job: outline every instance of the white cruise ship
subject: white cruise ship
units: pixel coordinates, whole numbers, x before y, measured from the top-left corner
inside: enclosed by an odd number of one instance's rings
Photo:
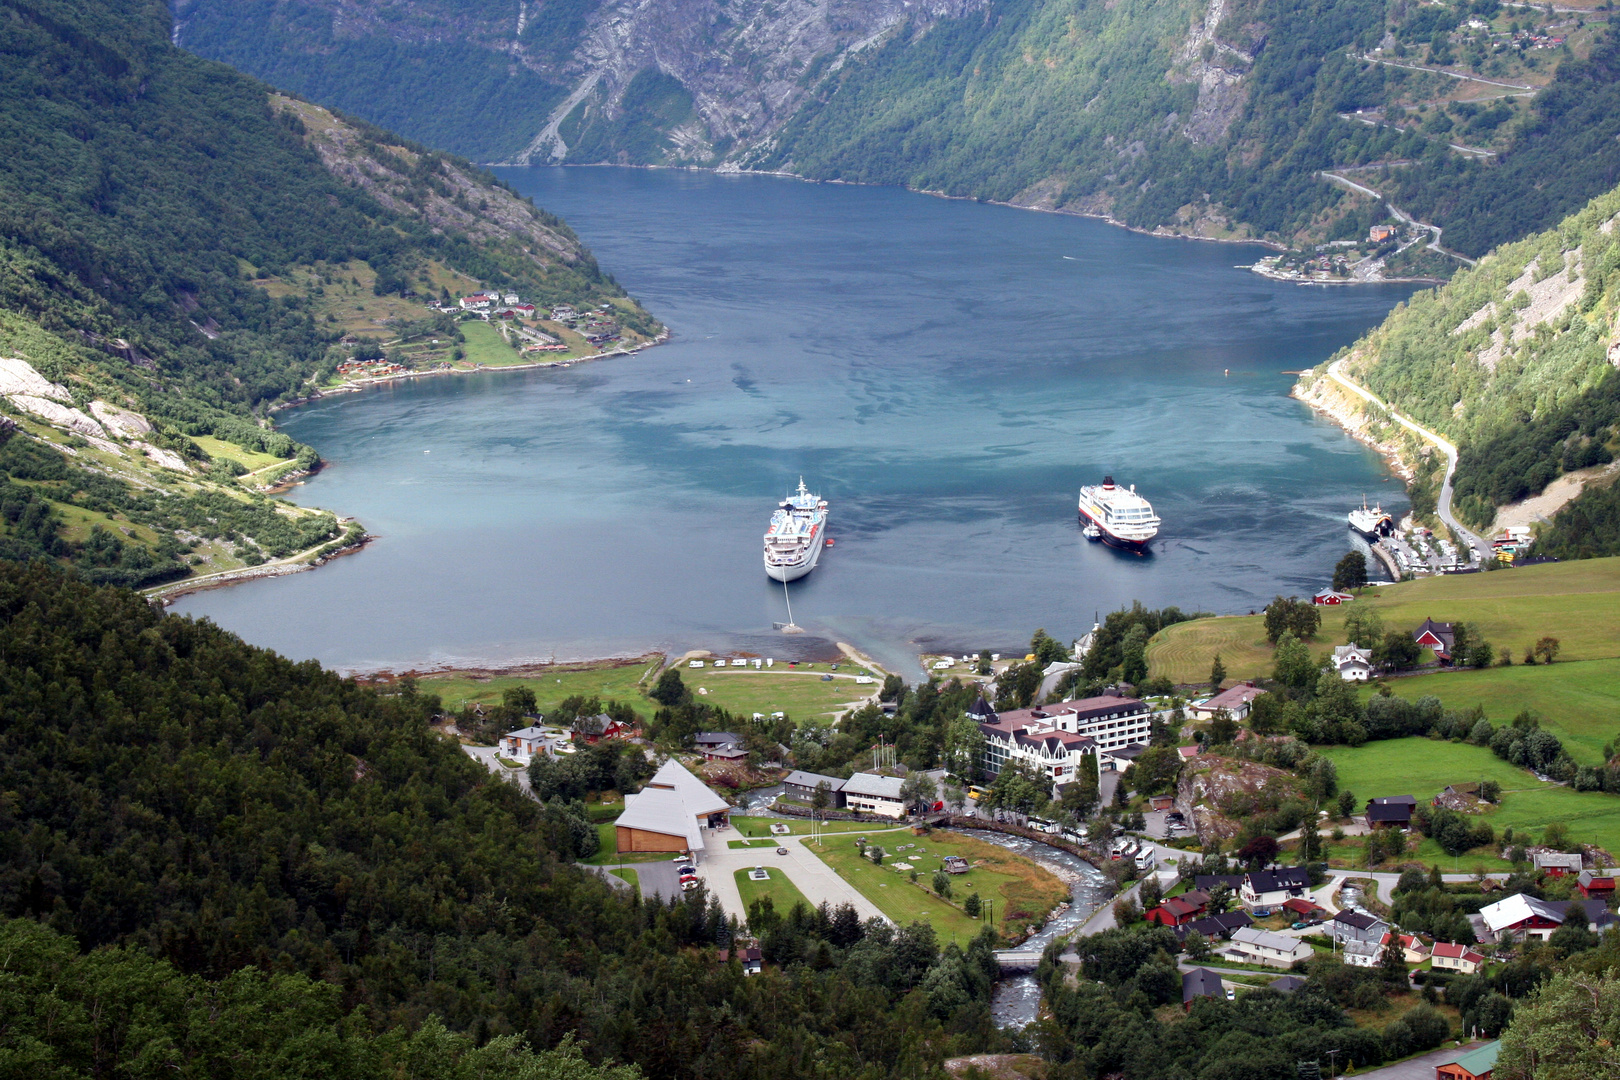
[[[801,477],[797,492],[780,503],[764,536],[763,560],[767,575],[776,581],[787,582],[804,576],[816,567],[822,550],[829,542],[825,535],[829,504],[817,495],[809,493]]]
[[[1113,546],[1140,552],[1146,550],[1150,541],[1156,536],[1161,521],[1148,501],[1136,493],[1133,484],[1128,490],[1117,486],[1111,476],[1105,476],[1102,485],[1086,485],[1080,490],[1078,509],[1081,522],[1097,529],[1097,538]]]

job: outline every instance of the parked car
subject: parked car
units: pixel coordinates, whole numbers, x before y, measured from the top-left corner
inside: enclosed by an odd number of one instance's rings
[[[1228,1001],[1235,1001],[1235,988],[1229,986],[1225,988],[1225,996]]]
[[[1308,923],[1302,921],[1296,922],[1291,925],[1291,929],[1298,931],[1307,929],[1309,925]]]
[[[680,886],[683,891],[691,891],[697,888],[700,882],[695,878],[683,879]]]
[[[781,855],[788,855],[788,849],[782,846],[778,846],[776,849],[776,854]]]

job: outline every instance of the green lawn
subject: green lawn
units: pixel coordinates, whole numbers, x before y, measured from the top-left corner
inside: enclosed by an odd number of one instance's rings
[[[597,696],[604,700],[615,699],[630,705],[643,717],[651,717],[655,705],[642,695],[638,682],[659,659],[656,655],[630,661],[577,667],[560,667],[522,676],[492,675],[467,672],[449,672],[421,677],[419,683],[422,693],[439,694],[447,711],[458,712],[465,705],[477,703],[488,705],[499,704],[503,691],[509,687],[526,686],[534,691],[541,713],[547,713],[565,698],[575,695]]]
[[[1602,746],[1620,737],[1620,658],[1451,672],[1391,680],[1389,686],[1400,697],[1411,699],[1433,694],[1449,708],[1461,710],[1481,705],[1493,723],[1505,723],[1527,707],[1541,714],[1545,726],[1559,736],[1574,758],[1583,764],[1602,764]]]
[[[497,329],[483,320],[469,320],[459,325],[465,341],[465,357],[468,362],[490,366],[504,366],[523,362],[520,354],[506,343]]]
[[[804,904],[806,908],[813,907],[781,870],[767,866],[770,876],[768,881],[756,881],[749,879],[750,869],[736,870],[735,877],[745,911],[759,898],[769,895],[777,912],[786,914],[797,904]]]
[[[636,863],[655,862],[674,858],[674,852],[638,852],[619,855],[616,848],[616,829],[613,822],[600,822],[595,826],[598,833],[599,843],[598,851],[591,857],[580,861],[587,865],[603,866]]]
[[[780,819],[742,816],[734,816],[731,824],[747,837],[772,837],[771,825],[785,823]],[[833,821],[821,823],[821,829],[826,832],[852,832],[864,835],[896,827],[886,823]],[[789,827],[789,835],[809,835],[812,824],[806,820],[791,820],[785,822]]]
[[[1312,646],[1321,653],[1343,640],[1340,630],[1350,606],[1375,606],[1387,627],[1416,627],[1426,616],[1441,621],[1464,621],[1478,628],[1496,647],[1512,649],[1516,661],[1530,644],[1546,634],[1561,639],[1563,661],[1620,658],[1620,556],[1465,575],[1443,576],[1370,589],[1344,608],[1323,608],[1323,626]],[[1176,624],[1155,635],[1146,651],[1151,673],[1182,684],[1207,680],[1214,655],[1219,652],[1231,680],[1270,675],[1272,651],[1264,636],[1263,616],[1225,616]]]
[[[972,890],[992,901],[999,930],[1007,937],[1044,917],[1047,912],[1069,894],[1061,881],[1029,860],[996,845],[957,834],[937,830],[918,838],[904,832],[873,838],[889,853],[880,867],[858,853],[854,839],[829,839],[806,845],[889,917],[901,925],[920,920],[930,922],[941,936],[950,934],[963,943],[975,934],[983,923],[934,895],[929,885],[945,854],[960,855],[976,865],[968,874],[951,875],[952,899],[959,904]],[[894,868],[896,863],[907,862],[920,874],[916,885],[910,882],[908,872]],[[895,850],[901,843],[914,844],[926,852]]]
[[[1502,804],[1486,812],[1499,836],[1504,828],[1537,830],[1555,820],[1566,824],[1573,840],[1601,846],[1612,852],[1620,851],[1620,796],[1580,791],[1535,780],[1529,772],[1511,766],[1485,748],[1419,738],[1374,741],[1359,748],[1331,747],[1322,749],[1337,765],[1340,790],[1353,790],[1360,804],[1373,797],[1410,794],[1422,801],[1431,799],[1450,783],[1496,779],[1503,787]],[[1446,859],[1432,841],[1426,840],[1416,856],[1432,863]],[[1463,854],[1460,865],[1466,871],[1482,858]]]
[[[609,871],[614,875],[628,882],[639,896],[640,893],[639,876],[635,870],[627,867],[625,868],[619,868]]]
[[[213,458],[223,458],[235,460],[251,472],[289,459],[281,459],[269,454],[244,449],[236,445],[211,436],[191,436],[192,440]]]
[[[852,703],[864,700],[881,688],[881,678],[873,684],[858,685],[851,679],[835,677],[830,683],[821,681],[824,670],[796,671],[737,669],[717,669],[712,667],[704,669],[681,668],[681,675],[686,684],[703,703],[722,707],[729,712],[747,717],[757,712],[767,715],[780,711],[795,719],[833,718],[848,710]],[[864,669],[841,664],[839,674],[871,674]]]

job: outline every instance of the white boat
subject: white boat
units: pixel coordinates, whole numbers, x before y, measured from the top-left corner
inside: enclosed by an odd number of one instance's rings
[[[1383,537],[1392,535],[1395,530],[1391,515],[1381,510],[1381,506],[1376,504],[1369,510],[1364,496],[1363,505],[1360,509],[1352,509],[1347,516],[1348,526],[1370,541],[1376,542]]]
[[[1103,484],[1083,486],[1080,492],[1078,507],[1081,524],[1095,526],[1103,541],[1113,546],[1140,552],[1146,550],[1149,543],[1157,534],[1161,521],[1148,501],[1137,493],[1133,484],[1127,490],[1116,485],[1111,476],[1105,476]]]
[[[788,582],[804,576],[814,569],[827,542],[825,535],[829,504],[817,495],[808,492],[801,476],[797,492],[781,502],[772,517],[764,539],[763,561],[767,575],[775,581]]]

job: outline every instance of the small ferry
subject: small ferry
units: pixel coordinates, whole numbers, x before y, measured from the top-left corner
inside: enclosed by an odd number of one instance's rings
[[[1096,527],[1098,538],[1112,546],[1138,552],[1146,551],[1150,542],[1157,534],[1161,521],[1148,501],[1137,493],[1133,484],[1127,489],[1117,486],[1111,476],[1105,476],[1102,484],[1083,486],[1080,492],[1078,508],[1081,525],[1087,527],[1084,534],[1090,537],[1089,527]]]
[[[1364,496],[1363,505],[1360,509],[1352,509],[1347,516],[1348,526],[1369,541],[1375,542],[1394,533],[1395,526],[1391,515],[1381,510],[1381,506],[1376,504],[1369,510]]]

